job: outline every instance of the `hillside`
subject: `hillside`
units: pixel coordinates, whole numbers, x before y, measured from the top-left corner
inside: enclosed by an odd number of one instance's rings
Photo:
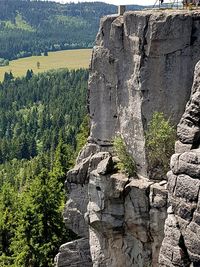
[[[83,48],[92,47],[98,30],[100,17],[104,16],[104,15],[116,13],[116,6],[106,4],[101,2],[87,3],[80,3],[76,4],[72,3],[65,5],[53,2],[40,1],[18,0],[1,0],[0,17],[0,58],[9,59],[9,60],[32,55],[39,55],[43,52],[48,51],[54,51],[68,49]],[[131,6],[130,9],[137,9],[142,8],[139,6]]]
[[[59,246],[64,242],[69,241],[75,236],[64,227],[62,213],[65,196],[63,189],[66,171],[72,166],[75,156],[84,142],[87,136],[86,98],[88,71],[82,69],[75,71],[62,70],[34,75],[29,71],[24,79],[14,79],[8,75],[6,80],[0,84],[0,197],[0,267],[24,267],[28,266],[37,267],[52,267],[54,258]]]

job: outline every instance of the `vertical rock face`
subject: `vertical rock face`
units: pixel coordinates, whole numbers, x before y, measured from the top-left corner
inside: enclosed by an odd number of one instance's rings
[[[189,96],[192,83],[194,67],[200,55],[199,48],[200,28],[199,24],[200,14],[180,12],[139,11],[141,12],[126,12],[123,17],[110,16],[102,19],[97,39],[92,58],[89,84],[90,96],[91,132],[91,140],[101,145],[109,145],[117,132],[122,133],[131,153],[136,161],[138,169],[138,173],[147,178],[147,167],[145,149],[144,131],[151,118],[154,111],[161,111],[175,123],[179,121]]]
[[[141,11],[139,12],[127,12],[122,16],[108,16],[102,19],[92,56],[89,83],[89,103],[91,122],[91,129],[88,143],[79,156],[76,167],[68,173],[66,182],[69,192],[69,199],[66,204],[64,216],[67,225],[79,236],[83,238],[73,244],[67,244],[61,248],[55,266],[72,266],[82,267],[78,253],[75,266],[68,263],[63,265],[63,259],[70,256],[71,251],[78,247],[80,251],[85,251],[84,259],[89,259],[86,266],[103,267],[112,267],[133,266],[138,267],[159,266],[158,261],[160,249],[164,236],[164,225],[167,214],[167,183],[164,177],[149,177],[145,148],[145,131],[154,111],[161,111],[177,125],[184,111],[185,105],[189,97],[192,84],[194,67],[196,63],[200,58],[200,14],[194,12],[178,11]],[[116,160],[112,147],[112,140],[119,132],[123,137],[129,151],[135,160],[137,168],[137,178],[128,178],[123,174],[117,172],[115,166]],[[183,216],[195,218],[198,210],[193,206],[177,203],[176,197],[184,198],[181,186],[194,178],[183,170],[186,163],[177,165],[178,155],[172,163],[175,169],[181,166],[180,178],[176,172],[169,174],[169,185],[174,191],[175,185],[170,185],[170,179],[177,176],[176,180],[180,187],[175,196],[171,195],[177,205],[177,209]],[[179,126],[180,131],[183,135],[179,138],[184,145],[177,143],[178,149],[183,150],[195,144],[199,137],[198,118],[195,122],[195,127],[190,127],[193,122],[185,114],[185,119]],[[180,236],[179,240],[188,261],[189,253],[184,250],[186,239],[182,232],[177,227],[177,222],[174,218],[168,217],[166,224],[171,226]],[[186,193],[188,197],[194,193],[191,202],[197,205],[197,191],[194,186]],[[166,257],[168,261],[171,256],[165,255],[169,249],[163,245],[161,258],[161,265]],[[187,162],[188,166],[198,161],[198,157],[192,154]],[[193,250],[194,244],[190,244],[192,253],[195,257],[197,253]],[[171,245],[167,236],[163,244]],[[196,232],[189,227],[190,236]],[[87,240],[92,254],[88,253]],[[198,113],[195,108],[191,108],[194,114]],[[196,141],[185,142],[187,138]],[[165,230],[171,234],[166,225]],[[192,107],[196,104],[195,100]]]
[[[200,61],[195,68],[195,76],[191,96],[186,108],[185,112],[182,117],[177,130],[179,140],[176,144],[175,154],[171,157],[171,170],[168,174],[168,180],[169,202],[170,206],[168,210],[168,216],[165,225],[165,238],[164,238],[160,255],[160,266],[166,267],[169,266],[181,266],[185,267],[190,266],[200,266],[200,185],[200,151],[199,147],[200,143],[200,81]]]

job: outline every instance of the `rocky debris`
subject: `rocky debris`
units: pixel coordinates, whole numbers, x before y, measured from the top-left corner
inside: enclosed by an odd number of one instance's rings
[[[175,154],[171,157],[171,170],[168,174],[168,187],[170,208],[168,210],[168,217],[165,224],[165,237],[163,241],[159,259],[161,267],[176,266],[184,267],[195,266],[200,266],[200,151],[199,149],[200,141],[197,137],[200,131],[199,127],[200,111],[200,100],[199,96],[200,90],[200,63],[198,63],[195,70],[195,74],[191,97],[187,105],[178,127],[179,144]]]
[[[59,252],[55,259],[55,267],[64,267],[68,266],[73,267],[77,267],[81,266],[88,267],[92,267],[92,263],[90,255],[90,249],[88,239],[84,238],[83,238],[65,244],[60,247]]]

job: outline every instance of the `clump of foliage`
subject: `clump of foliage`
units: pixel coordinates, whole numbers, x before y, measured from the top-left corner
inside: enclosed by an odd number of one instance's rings
[[[119,161],[117,164],[118,169],[122,172],[127,174],[129,176],[135,176],[136,174],[136,165],[133,158],[132,157],[127,150],[126,144],[125,143],[121,136],[116,136],[113,143],[114,149],[119,159]]]
[[[165,174],[169,168],[169,164],[170,158],[174,151],[174,146],[176,135],[175,129],[173,125],[171,124],[169,119],[166,119],[163,113],[159,112],[155,112],[153,115],[152,119],[149,124],[148,127],[146,134],[146,144],[149,166],[149,171],[154,173],[155,169],[160,169],[161,173]]]
[[[0,66],[8,66],[9,64],[9,60],[2,58],[0,58]]]

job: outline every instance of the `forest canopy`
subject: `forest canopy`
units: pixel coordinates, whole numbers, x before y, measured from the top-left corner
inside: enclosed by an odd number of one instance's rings
[[[34,55],[40,55],[45,52],[50,51],[55,51],[68,49],[85,48],[92,47],[98,30],[100,18],[105,15],[117,13],[116,6],[99,2],[87,3],[70,3],[65,5],[48,1],[1,0],[0,7],[0,58],[11,60],[12,59]],[[132,9],[138,9],[142,6],[131,6]]]
[[[60,70],[34,75],[31,70],[27,71],[27,77],[14,79],[11,72],[6,74],[4,81],[0,86],[0,266],[19,267],[48,267],[53,266],[53,260],[61,244],[73,239],[76,236],[65,227],[62,216],[63,206],[66,199],[64,191],[64,183],[66,172],[73,166],[75,157],[88,138],[88,124],[86,102],[88,71],[81,69],[76,71]]]

